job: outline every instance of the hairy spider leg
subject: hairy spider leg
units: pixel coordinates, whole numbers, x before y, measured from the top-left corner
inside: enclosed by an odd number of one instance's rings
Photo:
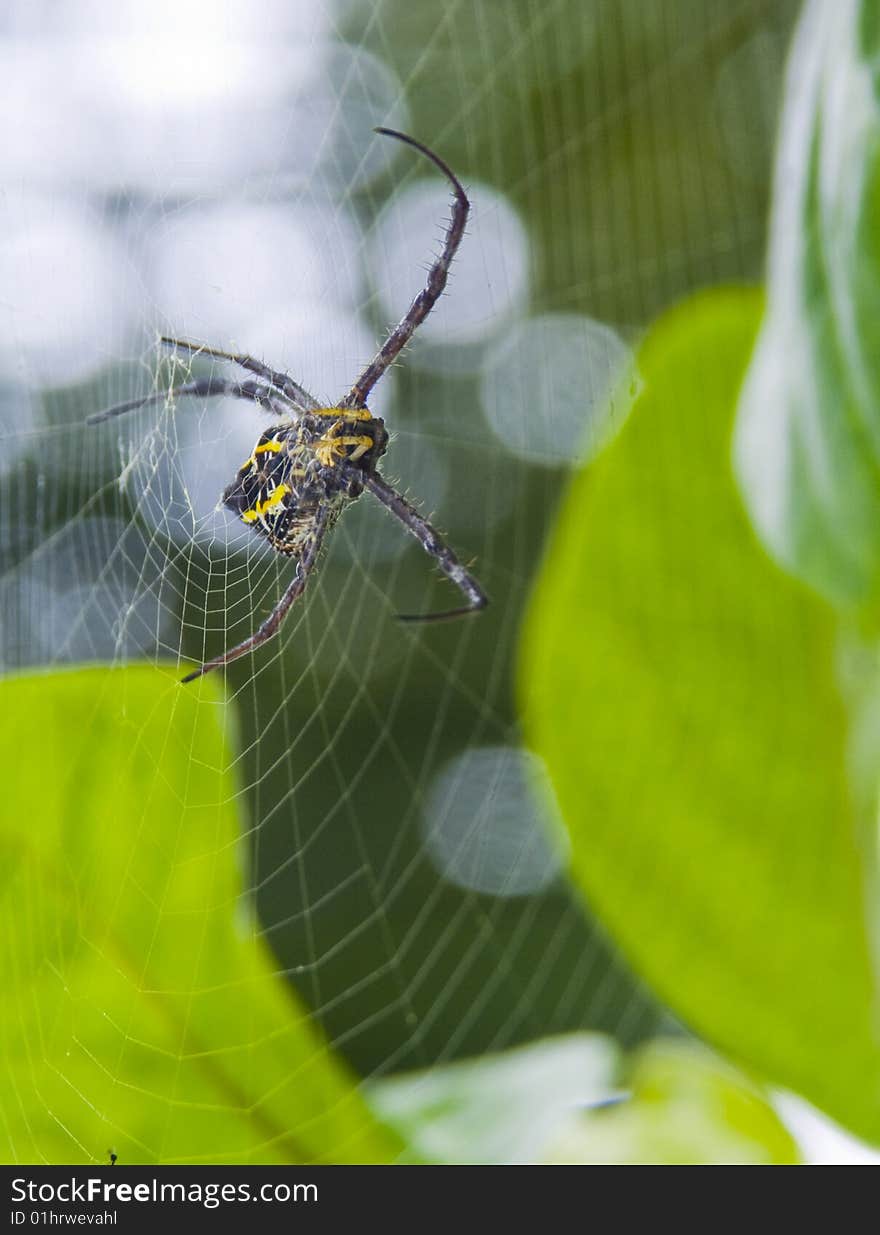
[[[427,157],[445,176],[452,186],[454,195],[451,217],[442,252],[429,270],[425,288],[416,296],[406,314],[390,335],[374,359],[358,378],[348,395],[342,400],[341,407],[363,407],[372,389],[408,343],[415,331],[428,316],[446,286],[450,266],[463,236],[470,207],[470,203],[460,182],[446,163],[430,149],[411,137],[395,130],[379,127],[373,131],[405,142]]]
[[[252,636],[220,655],[208,661],[199,668],[181,679],[181,684],[189,683],[210,671],[234,661],[260,646],[276,634],[289,610],[304,590],[310,573],[315,564],[327,526],[329,514],[329,507],[319,507],[316,512],[313,532],[305,552],[297,561],[295,576],[270,614]]]
[[[318,401],[287,374],[272,369],[248,354],[228,352],[200,344],[161,335],[161,343],[166,346],[189,353],[195,357],[202,355],[232,362],[253,373],[288,399],[297,410],[310,412],[319,409]]]
[[[286,405],[279,402],[275,390],[255,382],[237,383],[213,377],[194,381],[150,394],[141,398],[130,400],[89,415],[86,419],[85,424],[95,424],[146,406],[186,396],[207,398],[225,395],[251,401],[284,419],[288,418],[290,409]]]
[[[399,620],[410,622],[428,622],[452,619],[479,611],[488,605],[489,599],[473,576],[467,571],[429,522],[423,518],[405,498],[383,480],[377,473],[364,476],[364,485],[419,541],[426,552],[435,559],[441,572],[454,583],[468,600],[468,605],[451,610],[425,614],[397,614]]]

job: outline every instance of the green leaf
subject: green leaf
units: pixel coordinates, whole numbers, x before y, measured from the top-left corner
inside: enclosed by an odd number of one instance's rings
[[[82,1163],[107,1160],[111,1147],[121,1163],[377,1161],[396,1155],[396,1141],[373,1120],[356,1089],[277,972],[241,893],[245,856],[229,737],[232,716],[209,685],[198,692],[182,690],[166,671],[139,668],[123,671],[93,670],[5,681],[0,688],[0,745],[7,755],[3,797],[0,956],[5,992],[0,1018],[0,1088],[3,1092],[2,1158],[11,1162]]]
[[[837,604],[876,602],[880,596],[880,22],[876,0],[813,1],[805,6],[790,59],[773,197],[766,317],[742,397],[736,444],[737,472],[754,523],[776,559]]]
[[[638,1053],[630,1067],[631,1099],[619,1105],[575,1115],[545,1148],[543,1160],[550,1164],[678,1165],[794,1164],[800,1161],[796,1144],[760,1089],[720,1059],[690,1043],[667,1041],[653,1042]]]
[[[880,1140],[880,1068],[874,975],[867,935],[866,870],[848,770],[847,721],[837,677],[837,626],[829,608],[770,562],[756,543],[735,486],[729,457],[734,404],[760,316],[756,294],[722,291],[697,298],[659,320],[638,358],[645,387],[622,434],[592,470],[580,474],[567,497],[527,619],[520,690],[527,735],[548,766],[573,841],[572,876],[638,968],[694,1028],[774,1081],[798,1091],[864,1137]]]
[[[439,1163],[496,1164],[544,1162],[561,1163],[783,1163],[798,1161],[796,1145],[758,1086],[703,1048],[681,1041],[658,1040],[623,1062],[612,1040],[595,1034],[574,1034],[542,1040],[526,1047],[370,1083],[367,1087],[370,1102],[423,1159]],[[627,1091],[622,1094],[617,1075],[625,1070]],[[624,1100],[618,1105],[602,1105],[620,1094]]]
[[[574,1034],[545,1039],[528,1046],[370,1083],[366,1088],[372,1106],[407,1141],[411,1153],[426,1161],[448,1164],[492,1164],[529,1163],[540,1157],[548,1140],[560,1135],[573,1107],[603,1100],[612,1088],[618,1053],[612,1041],[598,1034]]]

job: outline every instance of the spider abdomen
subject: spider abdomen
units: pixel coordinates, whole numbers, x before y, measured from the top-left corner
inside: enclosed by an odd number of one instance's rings
[[[257,533],[265,536],[279,553],[301,555],[314,533],[319,512],[323,512],[328,525],[334,522],[347,502],[357,499],[363,489],[362,476],[372,472],[388,441],[383,421],[362,410],[323,409],[265,431],[223,495],[224,504]]]

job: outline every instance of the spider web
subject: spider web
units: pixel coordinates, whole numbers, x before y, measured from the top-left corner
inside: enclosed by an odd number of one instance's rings
[[[416,543],[365,495],[343,516],[306,591],[275,641],[229,668],[225,681],[238,726],[235,769],[251,852],[251,895],[280,974],[294,985],[333,1045],[364,1078],[427,1067],[583,1027],[630,1044],[656,1031],[664,1015],[563,880],[563,846],[522,787],[534,764],[522,750],[512,682],[522,609],[571,463],[599,449],[612,426],[599,413],[628,366],[640,331],[662,307],[696,286],[760,274],[778,80],[795,5],[769,0],[454,2],[440,8],[401,1],[200,6],[116,4],[113,15],[84,0],[58,15],[50,4],[11,5],[3,25],[7,113],[27,117],[7,158],[2,203],[0,653],[6,670],[87,662],[198,662],[248,636],[290,579],[290,567],[216,506],[268,419],[242,402],[180,400],[88,429],[87,413],[212,370],[205,362],[159,354],[160,332],[253,352],[331,402],[345,392],[417,288],[448,219],[448,186],[413,154],[368,133],[380,122],[414,133],[440,151],[469,187],[476,209],[441,306],[370,403],[395,435],[382,468],[438,525],[489,592],[493,604],[480,618],[446,626],[401,629],[392,615],[458,603]]]

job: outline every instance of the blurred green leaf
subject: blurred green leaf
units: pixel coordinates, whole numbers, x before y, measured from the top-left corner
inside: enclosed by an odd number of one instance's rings
[[[730,446],[734,402],[759,322],[759,298],[749,292],[720,292],[696,298],[659,320],[638,358],[645,387],[621,436],[593,468],[577,477],[564,506],[527,619],[520,689],[527,735],[547,763],[573,841],[572,876],[636,965],[664,998],[700,1032],[779,1083],[799,1091],[867,1139],[880,1139],[880,1058],[861,841],[848,775],[847,722],[837,678],[837,631],[832,611],[771,564],[755,542],[732,477]]]
[[[752,517],[774,556],[837,604],[880,599],[880,180],[880,25],[876,0],[846,0],[834,5],[814,0],[805,6],[789,63],[773,199],[767,313],[742,397],[736,444],[737,471]]]
[[[244,859],[227,735],[232,718],[209,683],[198,692],[181,690],[167,672],[137,667],[126,671],[93,670],[5,681],[1,686],[0,744],[7,755],[2,832],[2,971],[5,977],[0,1026],[4,1161],[64,1163],[106,1161],[111,1146],[123,1164],[163,1161],[356,1162],[388,1159],[396,1154],[396,1141],[375,1123],[357,1092],[277,972],[241,894]]]
[[[624,1065],[612,1040],[599,1035],[575,1034],[545,1039],[530,1046],[371,1083],[366,1087],[370,1102],[424,1160],[446,1163],[786,1163],[797,1161],[797,1147],[758,1086],[704,1048],[682,1041],[658,1040],[638,1052]],[[619,1104],[601,1105],[621,1094],[618,1074],[624,1066],[627,1092]]]
[[[726,1164],[793,1164],[799,1161],[797,1146],[759,1088],[721,1060],[693,1044],[666,1040],[652,1043],[637,1053],[630,1069],[631,1098],[619,1105],[574,1115],[544,1150],[544,1161],[551,1164]]]
[[[403,1135],[413,1152],[430,1161],[451,1164],[495,1164],[528,1163],[540,1157],[547,1142],[561,1133],[573,1108],[602,1100],[613,1090],[618,1050],[611,1039],[597,1034],[574,1034],[541,1040],[529,1046],[370,1083],[366,1089],[373,1108]]]

